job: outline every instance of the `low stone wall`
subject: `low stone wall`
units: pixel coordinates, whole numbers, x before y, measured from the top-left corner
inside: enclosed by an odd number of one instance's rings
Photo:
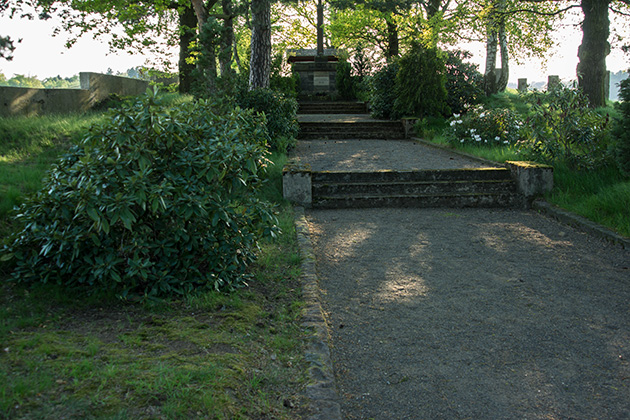
[[[105,99],[111,94],[117,94],[121,96],[132,96],[144,93],[149,85],[147,81],[124,77],[85,72],[80,74],[81,89],[40,89],[13,87],[0,87],[0,117],[23,115],[27,116],[51,114],[57,114],[87,111],[99,102]]]

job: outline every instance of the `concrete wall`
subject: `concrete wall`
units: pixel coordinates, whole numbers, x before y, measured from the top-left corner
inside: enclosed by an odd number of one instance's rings
[[[93,73],[80,73],[81,89],[41,89],[10,87],[0,87],[0,117],[23,115],[28,116],[50,114],[56,114],[87,111],[97,103],[105,99],[111,94],[117,94],[121,96],[128,96],[139,95],[145,92],[149,82],[131,78]]]

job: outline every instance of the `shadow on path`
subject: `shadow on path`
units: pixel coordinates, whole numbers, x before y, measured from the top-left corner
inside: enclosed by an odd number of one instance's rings
[[[447,209],[367,209],[307,211],[324,303],[330,322],[333,361],[344,415],[347,419],[629,419],[630,375],[630,252],[602,242],[532,212],[505,210]]]

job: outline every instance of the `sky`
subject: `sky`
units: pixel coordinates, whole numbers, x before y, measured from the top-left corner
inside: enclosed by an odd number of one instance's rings
[[[19,19],[10,19],[5,16],[0,16],[0,35],[10,35],[13,39],[22,38],[22,42],[17,45],[13,61],[0,60],[0,72],[9,78],[16,74],[35,76],[41,79],[57,76],[70,77],[82,72],[106,72],[109,67],[115,72],[125,72],[127,69],[145,64],[147,58],[140,55],[131,55],[125,52],[114,54],[110,53],[106,40],[94,40],[88,35],[83,37],[70,49],[64,48],[65,38],[63,34],[53,37],[52,33],[56,23],[53,19],[47,21]],[[548,58],[546,67],[538,60],[532,60],[526,64],[518,65],[512,61],[510,71],[510,82],[516,83],[518,78],[527,78],[530,83],[536,81],[545,81],[548,75],[558,75],[564,80],[574,79],[578,61],[577,52],[582,37],[579,28],[567,23],[556,34],[556,45]],[[630,68],[630,57],[623,54],[618,48],[614,48],[607,61],[609,70],[613,72]],[[474,55],[472,61],[479,65],[479,70],[484,71],[484,45],[466,46]]]

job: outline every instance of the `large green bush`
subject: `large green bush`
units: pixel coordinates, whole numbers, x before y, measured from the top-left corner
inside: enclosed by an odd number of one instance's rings
[[[258,238],[274,233],[275,219],[268,205],[256,199],[265,167],[267,134],[263,120],[251,111],[223,109],[205,101],[183,103],[169,108],[161,106],[155,92],[111,114],[108,122],[96,127],[52,169],[41,191],[22,206],[17,217],[21,229],[3,251],[3,259],[13,258],[15,265],[14,278],[19,281],[54,282],[69,286],[87,286],[97,289],[113,289],[123,297],[136,296],[145,298],[186,293],[198,288],[230,289],[242,284],[246,277],[246,268],[255,256]]]
[[[297,118],[298,103],[296,99],[270,89],[256,89],[249,91],[243,91],[238,95],[237,102],[242,108],[252,109],[260,113],[264,113],[266,117],[266,123],[270,138],[269,146],[273,150],[277,150],[283,152],[295,145],[296,139],[299,129]]]
[[[630,78],[620,81],[620,94],[619,94],[621,101],[616,105],[621,114],[621,118],[615,121],[614,134],[617,141],[615,149],[615,156],[620,169],[626,174],[630,176]]]
[[[356,99],[356,93],[355,80],[351,74],[352,67],[350,63],[346,60],[341,60],[337,63],[336,72],[336,85],[339,97],[344,100],[352,100]]]
[[[372,117],[379,119],[387,119],[394,118],[394,102],[396,99],[396,92],[395,87],[396,81],[396,77],[399,67],[398,63],[395,61],[384,66],[374,74],[370,80],[371,88],[371,96],[370,101]]]
[[[399,69],[396,75],[395,86],[395,97],[393,114],[394,118],[408,117],[445,116],[451,113],[447,104],[445,55],[436,48],[429,48],[419,44],[414,44],[409,52],[402,57],[399,62]]]
[[[545,93],[536,91],[528,94],[527,98],[531,106],[530,116],[523,128],[524,141],[519,142],[520,151],[536,160],[551,163],[563,160],[567,165],[578,169],[592,168],[602,164],[606,157],[606,144],[610,129],[608,118],[600,115],[590,108],[587,96],[578,88],[559,85]]]
[[[472,56],[469,52],[457,50],[458,51],[447,51],[446,68],[446,77],[447,103],[451,111],[456,114],[464,113],[468,108],[479,103],[484,94],[483,89],[483,76],[477,69],[477,65],[463,61],[468,59]]]

